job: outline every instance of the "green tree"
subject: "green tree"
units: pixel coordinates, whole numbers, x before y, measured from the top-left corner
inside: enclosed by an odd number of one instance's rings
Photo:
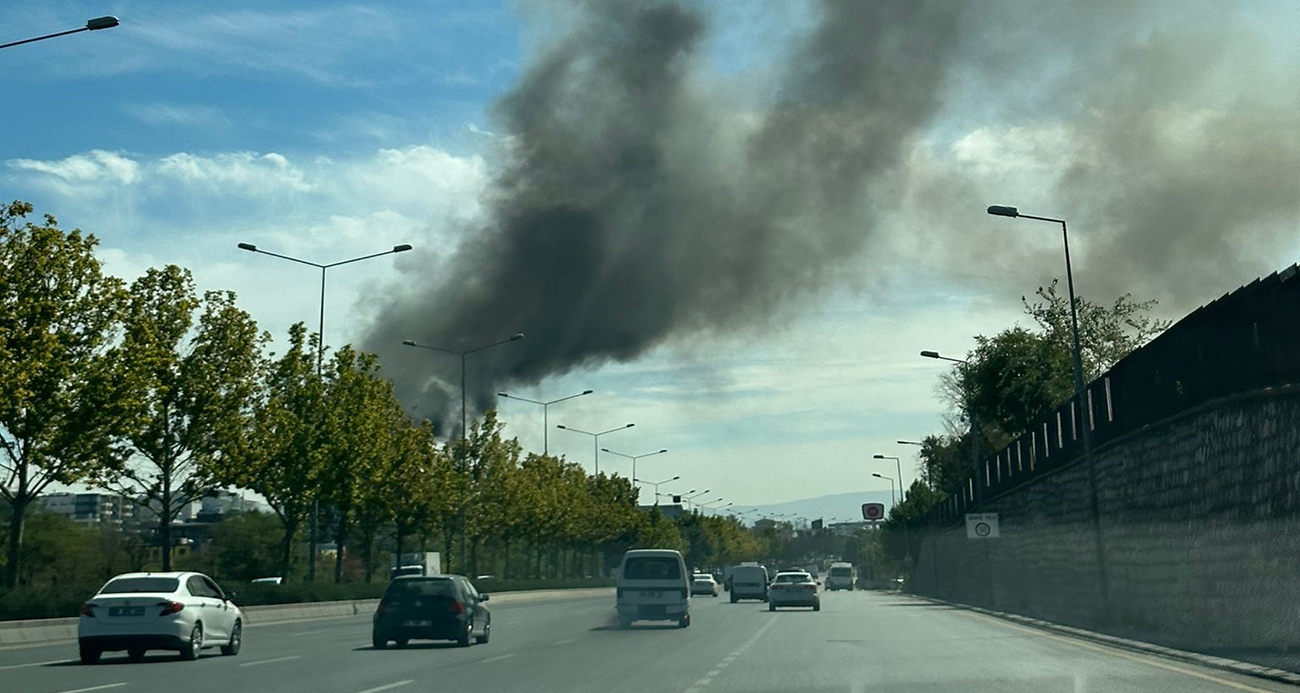
[[[43,225],[23,221],[34,210],[30,204],[15,202],[0,210],[0,384],[0,494],[9,503],[10,515],[5,585],[16,586],[21,574],[25,517],[32,501],[52,483],[73,484],[121,464],[124,454],[114,443],[130,424],[135,405],[134,382],[119,366],[121,359],[117,343],[126,294],[120,281],[104,273],[93,252],[98,240],[77,230],[62,231],[53,217],[46,215]]]
[[[126,436],[137,462],[112,471],[101,481],[108,487],[132,498],[142,498],[157,515],[163,571],[171,570],[171,526],[183,507],[218,487],[217,466],[224,462],[224,449],[236,447],[254,393],[261,345],[268,339],[258,335],[256,324],[248,314],[235,306],[233,293],[209,292],[199,300],[189,271],[173,265],[158,269],[150,269],[131,285],[123,350],[127,365],[140,386],[142,413]],[[197,330],[191,335],[195,313],[202,310]]]
[[[186,568],[201,569],[222,579],[240,582],[277,575],[280,568],[278,551],[281,539],[281,524],[273,514],[251,512],[232,514],[215,525],[211,541],[201,553],[193,554]]]
[[[290,328],[289,348],[281,358],[261,363],[259,383],[251,415],[245,419],[236,443],[226,450],[218,481],[258,492],[271,507],[281,523],[282,532],[279,550],[279,574],[288,580],[291,572],[293,542],[318,495],[319,487],[318,476],[323,463],[324,447],[321,433],[324,427],[325,389],[316,369],[315,342],[309,345],[304,324],[298,323]]]

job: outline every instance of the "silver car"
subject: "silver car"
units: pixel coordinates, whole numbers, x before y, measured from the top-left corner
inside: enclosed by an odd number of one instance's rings
[[[235,656],[241,648],[244,617],[241,611],[212,579],[202,574],[190,572],[125,573],[108,581],[81,609],[78,625],[79,658],[84,665],[98,662],[103,652],[125,650],[131,660],[140,660],[148,650],[159,649],[179,652],[181,659],[196,660],[204,648],[220,647],[222,654]]]
[[[773,611],[782,606],[802,606],[811,607],[815,611],[820,611],[820,600],[817,583],[810,573],[801,571],[788,571],[778,573],[769,586],[768,591],[769,610]]]

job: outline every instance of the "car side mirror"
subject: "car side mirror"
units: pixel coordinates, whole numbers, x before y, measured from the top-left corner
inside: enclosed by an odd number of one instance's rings
[[[238,596],[238,592],[226,592],[225,595],[225,601],[232,602]]]
[[[479,596],[480,601],[481,601],[485,602],[489,600],[490,595],[486,594],[480,594],[480,598]]]

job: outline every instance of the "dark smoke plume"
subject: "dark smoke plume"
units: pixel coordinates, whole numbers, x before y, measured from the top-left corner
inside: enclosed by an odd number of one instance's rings
[[[868,203],[874,177],[892,169],[939,107],[948,53],[956,42],[958,2],[836,0],[822,3],[817,25],[790,54],[773,95],[752,114],[739,113],[702,78],[707,27],[704,12],[676,2],[578,2],[577,22],[530,64],[518,85],[495,106],[500,126],[511,139],[509,158],[490,193],[488,218],[448,257],[406,274],[416,286],[378,310],[366,347],[380,352],[405,401],[425,416],[446,411],[447,376],[455,372],[450,358],[440,380],[429,376],[431,354],[398,347],[404,338],[460,349],[522,332],[528,339],[476,355],[471,395],[485,406],[494,388],[509,382],[530,382],[580,366],[630,359],[669,339],[740,331],[778,316],[791,301],[824,287],[871,241],[873,218]]]

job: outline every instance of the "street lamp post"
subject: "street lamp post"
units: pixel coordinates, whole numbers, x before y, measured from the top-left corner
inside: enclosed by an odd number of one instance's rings
[[[894,481],[892,477],[885,476],[878,473],[872,473],[873,477],[887,480],[890,484],[891,496],[891,503],[897,503],[896,498]]]
[[[719,512],[728,507],[734,505],[734,502],[729,502],[724,505],[713,507],[713,504],[723,500],[719,499],[709,504],[700,504],[700,507],[705,508],[715,515]]]
[[[971,450],[971,470],[978,475],[980,457],[978,447],[978,434],[977,423],[969,388],[963,388],[965,397],[965,405],[969,426],[969,446]],[[927,350],[919,353],[923,357],[952,362],[962,365],[969,375],[970,362],[966,359],[961,359],[943,356],[935,351]],[[977,482],[974,486],[977,490],[981,487]],[[902,443],[906,441],[898,441]]]
[[[512,395],[505,393],[497,393],[500,398],[513,399],[543,406],[544,416],[544,455],[549,455],[549,435],[548,412],[548,406],[593,393],[595,390],[588,389],[580,393],[548,401],[540,401]]]
[[[668,449],[661,449],[657,451],[649,453],[645,453],[640,455],[630,455],[614,451],[607,448],[601,448],[601,451],[632,460],[632,478],[635,482],[636,476],[636,464],[638,459],[656,455],[666,453]]]
[[[594,472],[595,476],[599,474],[599,438],[604,435],[629,428],[634,427],[636,423],[628,423],[626,425],[598,432],[591,432],[561,425],[557,425],[558,429],[565,430],[590,436],[593,438]]]
[[[654,489],[655,503],[657,504],[660,496],[659,487],[662,485],[673,481],[680,480],[680,476],[673,476],[675,477],[658,482],[653,482],[645,481],[633,478],[634,483],[642,483],[647,485],[651,485]]]
[[[681,496],[685,502],[686,501],[688,507],[688,511],[694,509],[693,499],[705,494],[709,493],[711,489],[706,489],[697,493],[696,494],[693,489],[689,493],[694,494],[689,496],[685,495]]]
[[[323,264],[260,249],[256,245],[249,243],[237,243],[238,248],[249,252],[266,255],[313,267],[320,269],[321,275],[317,354],[317,377],[321,376],[323,366],[325,301],[326,295],[326,273],[329,268],[369,259],[411,250],[412,246],[408,244],[395,245],[391,250],[370,254],[336,262]],[[313,500],[312,513],[309,522],[310,543],[308,569],[308,581],[315,581],[316,547],[318,539],[318,521],[319,509],[317,500]]]
[[[1091,502],[1094,528],[1094,541],[1098,564],[1099,589],[1105,618],[1110,619],[1108,573],[1101,527],[1095,463],[1091,454],[1091,442],[1092,412],[1086,397],[1081,352],[1076,299],[1072,275],[1066,220],[1022,214],[1014,206],[994,205],[986,209],[990,215],[1034,220],[1061,224],[1071,316],[1073,374],[1077,407],[1081,414],[1082,441],[1088,466]]]
[[[903,476],[901,470],[901,462],[899,457],[893,456],[888,456],[880,454],[873,455],[873,459],[887,460],[891,459],[895,461],[898,474],[899,492],[899,500],[901,503],[904,499],[904,495]]]
[[[467,357],[472,354],[513,341],[521,340],[526,336],[522,333],[516,333],[508,338],[466,350],[457,350],[417,343],[413,340],[404,340],[402,345],[460,356],[461,368],[461,394],[462,414],[461,447],[466,461],[468,461],[468,452],[466,448],[467,434],[466,377]],[[459,521],[461,532],[461,552],[460,559],[463,565],[467,565],[466,540],[465,500],[462,500],[459,515]],[[477,477],[478,469],[475,467],[470,469],[472,477]],[[477,539],[476,537],[474,564],[477,565]]]
[[[120,22],[116,16],[104,16],[88,20],[85,26],[75,29],[55,33],[8,43],[0,44],[0,49],[6,48],[87,31],[92,31],[111,28],[118,26]]]

